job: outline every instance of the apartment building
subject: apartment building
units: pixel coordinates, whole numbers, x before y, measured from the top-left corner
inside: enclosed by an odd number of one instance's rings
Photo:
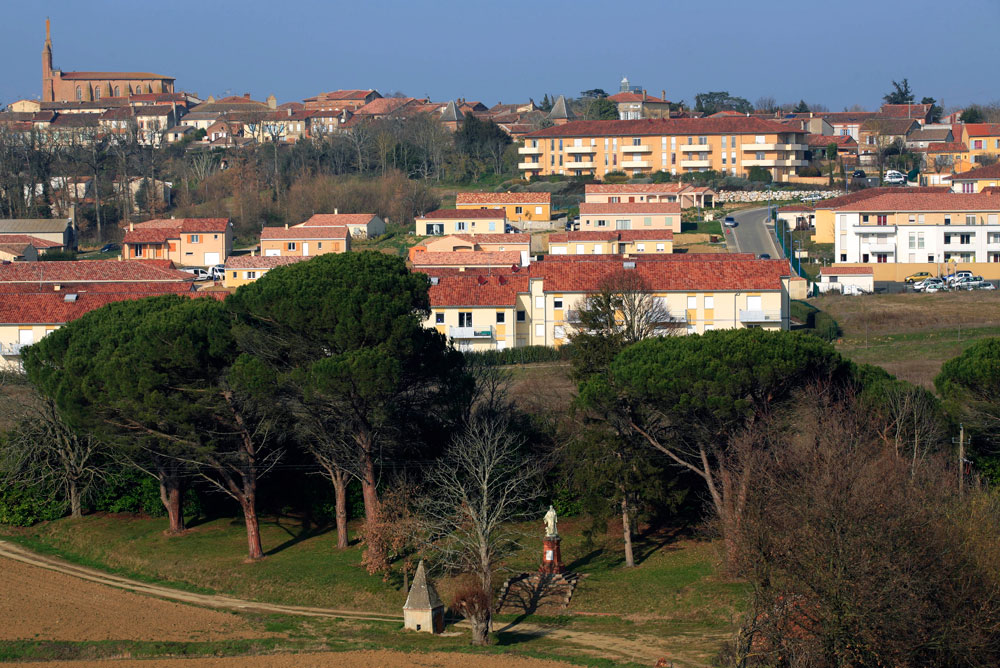
[[[289,256],[306,257],[331,253],[341,253],[350,251],[351,234],[348,228],[342,225],[315,226],[305,227],[300,225],[292,227],[286,225],[282,227],[266,227],[262,229],[260,240],[260,254],[266,257]]]
[[[871,264],[876,270],[875,280],[886,280],[887,275],[896,275],[898,271],[878,270],[882,264],[904,265],[907,273],[923,270],[939,273],[945,264],[980,265],[972,268],[976,273],[993,278],[1000,277],[1000,192],[973,194],[941,193],[912,193],[904,191],[883,194],[836,208],[836,228],[835,257],[839,263]]]
[[[456,196],[456,208],[460,210],[469,209],[504,209],[507,220],[511,222],[534,221],[547,222],[551,220],[551,193],[544,192],[536,193],[529,192],[517,193],[462,192]]]
[[[668,229],[640,229],[638,230],[607,230],[579,231],[550,234],[548,238],[548,251],[550,255],[591,255],[614,254],[629,256],[649,253],[668,254],[673,252],[673,231]]]
[[[890,187],[878,187],[858,190],[838,197],[816,202],[813,206],[803,205],[791,205],[779,209],[779,217],[792,222],[799,217],[803,217],[815,225],[814,232],[811,238],[815,243],[834,243],[836,234],[836,212],[840,207],[857,203],[866,199],[889,193],[899,193],[899,189]],[[911,194],[919,194],[948,193],[948,187],[938,186],[928,186],[924,187],[908,187],[905,192]]]
[[[273,255],[269,256],[253,255],[242,255],[228,258],[225,265],[223,284],[226,288],[235,288],[255,281],[274,268],[296,263],[307,259],[307,256],[299,255]]]
[[[629,230],[652,229],[670,230],[675,233],[680,233],[681,229],[680,205],[676,203],[645,202],[596,203],[584,202],[579,205],[579,227],[581,231],[609,229],[614,230]]]
[[[451,209],[435,210],[417,218],[415,224],[417,235],[436,236],[463,234],[502,234],[507,232],[507,222],[505,210],[501,208],[492,208],[488,209],[476,208],[474,209]]]
[[[156,259],[169,260],[182,266],[211,266],[224,263],[232,251],[233,237],[233,227],[231,221],[225,218],[170,218],[130,224],[124,236],[121,255],[125,259]]]
[[[720,117],[714,118],[654,119],[607,121],[574,121],[526,134],[523,146],[518,149],[523,161],[518,165],[525,177],[559,174],[600,178],[609,172],[624,172],[631,176],[641,176],[663,171],[674,175],[712,170],[731,175],[744,176],[753,166],[767,169],[775,181],[787,181],[799,167],[807,166],[805,132],[798,128],[753,117]]]
[[[648,184],[585,184],[585,203],[678,203],[682,209],[697,207],[712,207],[717,193],[711,188],[680,183],[652,183]]]
[[[461,350],[492,350],[531,345],[562,346],[574,331],[575,313],[590,295],[625,272],[635,272],[656,298],[663,311],[663,334],[703,333],[715,329],[758,327],[769,329],[788,329],[789,286],[791,279],[788,262],[777,260],[756,260],[747,255],[733,256],[705,254],[703,258],[668,259],[685,256],[660,256],[626,260],[613,256],[551,258],[515,272],[430,273],[431,314],[424,323],[449,337]]]

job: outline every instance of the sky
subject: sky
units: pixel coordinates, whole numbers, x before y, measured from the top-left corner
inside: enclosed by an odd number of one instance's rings
[[[856,104],[875,109],[893,81],[907,77],[917,98],[932,96],[947,107],[1000,100],[1000,39],[1000,0],[839,0],[831,3],[812,0],[633,0],[626,2],[579,0],[421,0],[299,0],[285,4],[271,0],[175,0],[167,5],[140,0],[4,0],[0,61],[6,64],[0,82],[0,104],[40,95],[44,18],[51,17],[55,67],[65,70],[148,71],[175,77],[177,89],[206,96],[250,93],[255,100],[274,94],[281,103],[336,89],[372,88],[440,101],[463,98],[487,104],[540,101],[544,94],[574,96],[593,87],[616,93],[622,76],[653,94],[693,104],[696,93],[724,90],[752,101],[767,95],[782,103],[803,100],[837,111]]]

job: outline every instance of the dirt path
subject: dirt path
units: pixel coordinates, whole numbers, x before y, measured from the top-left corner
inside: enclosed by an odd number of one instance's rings
[[[220,610],[247,611],[313,617],[353,619],[400,623],[401,616],[350,610],[273,604],[245,600],[227,596],[192,593],[122,577],[35,553],[16,544],[0,540],[0,557],[100,585],[143,595]],[[642,635],[624,636],[566,629],[546,625],[520,622],[506,625],[498,624],[497,631],[558,639],[579,646],[582,655],[632,661],[651,665],[662,657],[669,658],[677,668],[691,668],[708,665],[709,658],[687,646],[704,640],[703,636],[694,637],[676,636],[665,638]],[[334,665],[334,663],[310,663],[305,665]],[[154,666],[158,663],[144,661],[143,666]],[[373,665],[402,665],[398,662]],[[418,665],[452,665],[448,664],[428,663]],[[224,663],[212,664],[203,665],[230,665]],[[279,665],[264,663],[256,665]],[[93,639],[77,637],[73,639]]]

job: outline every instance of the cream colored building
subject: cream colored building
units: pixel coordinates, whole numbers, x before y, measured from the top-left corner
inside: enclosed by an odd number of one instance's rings
[[[670,315],[663,334],[703,333],[710,330],[755,327],[779,330],[789,329],[789,290],[792,279],[787,260],[758,260],[745,256],[707,255],[704,259],[669,260],[685,256],[627,259],[599,255],[584,259],[558,259],[553,257],[516,272],[467,272],[463,274],[426,272],[431,276],[431,313],[425,324],[448,336],[461,350],[494,350],[531,345],[562,346],[573,331],[574,315],[590,294],[597,292],[605,280],[612,280],[622,272],[636,272]]]
[[[315,226],[305,227],[301,226],[266,227],[261,230],[260,247],[261,255],[268,257],[307,257],[332,253],[341,253],[350,251],[351,234],[346,226]]]
[[[504,209],[476,209],[445,209],[433,211],[417,218],[415,222],[417,236],[437,236],[461,234],[473,235],[478,234],[502,234],[506,232],[506,214]]]
[[[574,121],[528,133],[518,151],[521,157],[518,167],[526,178],[558,174],[601,178],[609,172],[623,172],[630,176],[642,176],[661,171],[676,175],[713,170],[728,175],[745,176],[753,166],[767,170],[775,181],[783,182],[809,163],[805,159],[807,133],[799,128],[753,117],[719,117],[713,118],[658,119],[606,121]]]
[[[482,192],[461,192],[456,195],[456,208],[460,210],[465,209],[504,209],[507,220],[511,222],[534,221],[547,222],[551,220],[551,193],[543,192],[498,193]]]
[[[271,256],[251,255],[231,256],[226,262],[223,283],[226,288],[235,288],[255,281],[274,268],[296,263],[307,259],[307,256],[297,255]]]
[[[584,202],[579,205],[579,230],[669,230],[675,233],[681,233],[681,216],[680,205],[675,203],[592,203]]]
[[[342,226],[347,228],[351,237],[358,239],[375,238],[386,233],[386,222],[374,213],[340,214],[335,207],[333,214],[315,214],[305,221],[293,227],[319,227]]]
[[[444,252],[477,251],[503,252],[508,251],[530,251],[531,235],[519,233],[509,234],[479,234],[473,235],[465,234],[451,235],[439,238],[428,238],[414,249],[424,250],[429,253]]]
[[[585,184],[585,203],[678,203],[682,209],[694,207],[712,207],[717,193],[709,188],[680,183],[648,184]]]
[[[548,252],[552,255],[571,255],[616,254],[629,256],[653,253],[661,254],[673,252],[673,231],[663,229],[642,229],[640,230],[629,230],[585,231],[550,234],[548,238]]]

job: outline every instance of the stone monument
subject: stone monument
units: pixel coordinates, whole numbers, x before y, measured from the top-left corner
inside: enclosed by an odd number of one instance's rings
[[[560,539],[557,529],[557,513],[551,504],[544,518],[546,532],[543,542],[543,559],[539,572],[543,574],[553,575],[562,573],[564,569],[561,559],[560,548]]]
[[[418,565],[409,594],[403,608],[404,616],[404,628],[411,630],[436,634],[444,632],[444,606],[434,587],[427,579],[423,559]]]

